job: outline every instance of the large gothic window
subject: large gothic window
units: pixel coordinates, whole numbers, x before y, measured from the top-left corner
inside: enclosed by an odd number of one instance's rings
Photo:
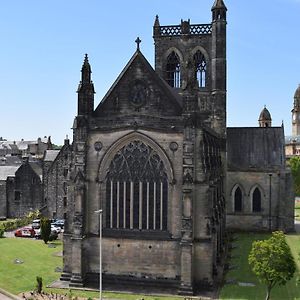
[[[163,162],[155,150],[141,141],[135,140],[122,148],[116,153],[110,165],[106,178],[106,228],[127,229],[152,230],[167,230],[167,224],[168,185],[168,181]]]
[[[252,195],[252,204],[253,212],[260,212],[261,210],[261,193],[259,189],[257,188],[256,187]]]
[[[242,192],[240,188],[241,187],[237,187],[234,194],[234,211],[237,212],[241,212],[242,210]]]
[[[180,60],[177,54],[173,51],[168,57],[167,59],[166,72],[166,79],[168,84],[172,87],[176,88],[180,88],[181,84],[181,77],[180,64]]]
[[[195,75],[196,78],[198,83],[198,86],[201,88],[206,86],[206,63],[205,58],[201,51],[198,50],[195,54],[194,57]]]

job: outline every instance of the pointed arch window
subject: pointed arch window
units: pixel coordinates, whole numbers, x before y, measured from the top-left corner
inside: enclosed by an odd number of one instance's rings
[[[195,76],[197,80],[198,84],[199,87],[201,88],[206,87],[206,77],[207,67],[205,58],[203,54],[199,49],[195,54],[194,56],[194,60]]]
[[[168,84],[172,87],[176,88],[180,88],[181,86],[181,75],[180,64],[180,60],[177,54],[173,51],[168,57],[167,59],[166,70],[166,80]]]
[[[241,212],[242,210],[242,192],[240,188],[241,187],[237,187],[234,193],[234,211],[237,212]]]
[[[261,212],[261,193],[259,189],[257,188],[255,188],[254,192],[253,190],[252,199],[252,208],[253,212]]]
[[[168,180],[163,162],[156,151],[149,146],[140,141],[136,140],[131,142],[118,151],[115,155],[110,165],[106,178],[106,228],[124,229],[157,230],[163,231],[167,230],[167,216],[168,194]]]

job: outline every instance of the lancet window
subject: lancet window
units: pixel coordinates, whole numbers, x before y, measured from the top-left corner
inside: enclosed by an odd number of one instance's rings
[[[172,87],[176,88],[180,88],[181,86],[181,75],[180,64],[180,60],[177,54],[173,51],[168,57],[167,59],[166,72],[166,80],[168,84]]]
[[[234,211],[237,212],[241,212],[242,210],[242,192],[240,188],[241,187],[237,187],[234,194]]]
[[[199,87],[201,88],[206,86],[206,69],[207,71],[206,61],[204,56],[200,50],[199,50],[195,53],[194,58],[194,60],[195,76],[197,80],[198,84]]]
[[[126,145],[117,152],[110,164],[106,179],[106,228],[123,229],[156,230],[167,230],[167,215],[168,193],[168,180],[163,161],[155,150],[141,141],[135,140]]]
[[[261,193],[259,189],[257,188],[256,187],[252,195],[252,204],[253,212],[260,212],[261,210]]]

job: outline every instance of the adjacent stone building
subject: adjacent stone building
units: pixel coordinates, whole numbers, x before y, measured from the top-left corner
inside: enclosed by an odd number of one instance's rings
[[[12,162],[12,159],[6,158],[6,165],[0,165],[0,187],[1,191],[0,204],[0,215],[1,219],[22,217],[31,211],[41,209],[43,205],[42,200],[43,189],[42,188],[42,168],[39,162],[34,162],[27,159],[22,162],[18,161]]]
[[[292,112],[292,135],[290,136],[286,136],[285,145],[285,150],[287,159],[294,156],[300,156],[300,85],[299,85],[295,92],[294,96],[294,100]]]
[[[291,172],[286,166],[286,162],[284,145],[284,130],[283,125],[280,127],[271,127],[272,123],[271,115],[265,107],[259,116],[259,123],[260,127],[245,127],[227,128],[227,149],[228,153],[227,158],[227,203],[226,208],[227,212],[226,223],[227,228],[231,230],[258,231],[276,230],[291,231],[294,229],[294,198],[292,177]]]
[[[43,162],[43,180],[44,194],[45,210],[43,210],[43,214],[47,215],[49,218],[58,219],[65,219],[66,215],[67,197],[67,191],[69,172],[70,165],[71,159],[72,148],[69,142],[69,139],[66,138],[63,147],[59,150],[47,150],[44,155]]]
[[[30,141],[26,141],[23,139],[19,141],[9,141],[1,137],[0,140],[0,157],[4,157],[9,155],[22,157],[27,156],[25,157],[31,156],[35,158],[36,159],[40,159],[43,157],[44,151],[48,149],[52,149],[53,146],[51,141],[51,137],[46,137],[42,138],[39,137],[35,142],[34,140]]]
[[[216,0],[212,8],[212,22],[208,24],[192,24],[188,21],[182,21],[180,25],[161,26],[157,16],[153,29],[155,44],[155,71],[140,51],[140,38],[136,40],[137,50],[98,106],[94,110],[94,88],[91,78],[91,68],[86,55],[82,69],[82,77],[78,90],[78,112],[73,125],[73,154],[68,191],[67,216],[64,237],[64,266],[62,279],[69,280],[71,286],[80,286],[99,280],[99,216],[94,212],[102,208],[103,214],[103,273],[104,283],[117,284],[118,288],[122,286],[146,284],[170,288],[181,293],[192,294],[197,286],[213,286],[224,252],[225,213],[226,117],[226,8],[222,0]]]

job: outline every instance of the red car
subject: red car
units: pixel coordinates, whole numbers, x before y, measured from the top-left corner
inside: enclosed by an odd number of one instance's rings
[[[21,228],[15,231],[14,235],[16,236],[14,237],[34,237],[35,235],[35,230],[30,227],[25,227]]]

